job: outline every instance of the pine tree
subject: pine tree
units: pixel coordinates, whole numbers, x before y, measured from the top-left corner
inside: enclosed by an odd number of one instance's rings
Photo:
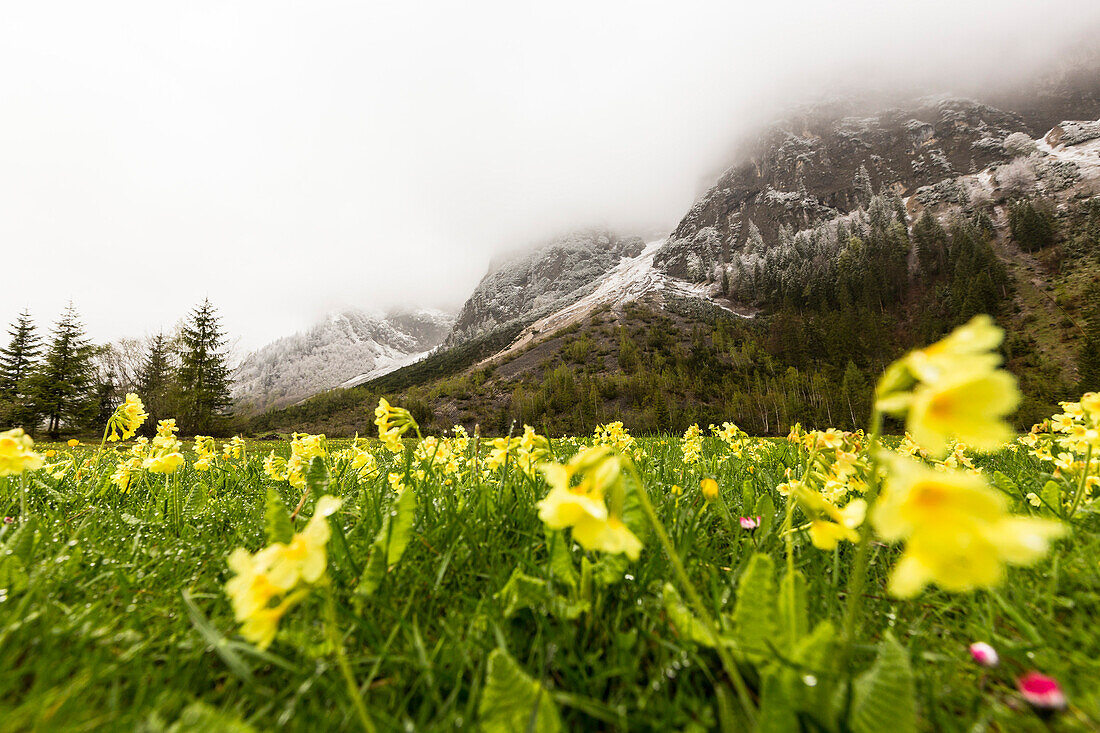
[[[4,423],[21,426],[32,432],[36,418],[30,393],[30,378],[41,354],[41,340],[37,333],[29,312],[24,310],[9,330],[11,338],[8,348],[0,348],[0,398],[10,407]]]
[[[52,330],[52,338],[41,366],[33,380],[33,390],[36,407],[47,420],[47,431],[51,438],[57,439],[62,426],[76,427],[92,417],[97,407],[93,387],[92,362],[93,348],[85,335],[84,327],[74,306],[70,303],[62,313]]]
[[[873,194],[873,188],[870,176],[865,164],[862,163],[854,178],[853,183],[857,196],[857,200],[860,205],[865,207],[870,204]]]
[[[193,433],[206,433],[215,432],[215,427],[231,403],[230,393],[231,379],[227,353],[222,350],[226,343],[215,308],[206,298],[202,304],[195,307],[189,315],[181,333],[182,351],[179,375],[184,423],[187,430]]]
[[[154,427],[158,421],[169,416],[169,401],[175,378],[173,366],[171,345],[162,332],[157,334],[150,342],[147,353],[142,361],[137,377],[139,390],[150,418],[146,424]]]

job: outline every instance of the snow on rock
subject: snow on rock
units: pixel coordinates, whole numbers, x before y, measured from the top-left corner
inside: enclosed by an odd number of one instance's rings
[[[490,360],[518,350],[543,335],[579,322],[599,308],[606,305],[617,307],[653,293],[711,300],[717,295],[718,285],[693,283],[667,275],[654,267],[654,259],[667,240],[662,239],[647,243],[641,253],[634,257],[623,257],[619,264],[597,281],[592,291],[570,304],[534,322],[524,329],[509,347],[493,356]],[[721,302],[715,301],[716,305],[740,317],[752,317],[738,312]]]
[[[292,404],[319,392],[341,386],[352,386],[421,359],[442,342],[454,324],[454,315],[435,310],[421,309],[386,313],[352,310],[332,314],[307,331],[282,338],[248,355],[235,374],[234,397],[237,410],[246,413]]]

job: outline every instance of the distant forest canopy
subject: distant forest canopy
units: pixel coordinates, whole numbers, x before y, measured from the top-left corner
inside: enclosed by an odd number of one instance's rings
[[[24,310],[10,327],[8,345],[0,349],[0,427],[23,427],[27,432],[56,439],[62,435],[101,434],[109,417],[130,391],[139,394],[150,417],[143,427],[144,434],[153,435],[158,420],[174,418],[185,433],[223,434],[229,427],[231,373],[225,348],[227,340],[215,307],[206,299],[189,313],[180,328],[171,335],[160,333],[142,342],[128,339],[108,344],[93,344],[75,307],[70,302],[46,335],[40,332],[30,313]]]

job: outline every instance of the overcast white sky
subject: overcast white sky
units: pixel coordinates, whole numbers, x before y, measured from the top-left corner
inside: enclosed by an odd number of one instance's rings
[[[173,323],[205,295],[210,297],[243,347],[254,347],[307,326],[331,308],[401,304],[458,307],[483,274],[491,255],[575,226],[601,223],[627,230],[669,230],[688,209],[705,175],[721,168],[732,141],[777,110],[831,90],[928,84],[948,91],[962,79],[1005,78],[1044,62],[1053,51],[1100,20],[1096,0],[892,3],[888,2],[573,2],[241,2],[217,1],[50,2],[5,3],[0,15],[0,244],[5,275],[0,293],[0,321],[9,322],[26,305],[45,326],[71,297],[96,339],[141,336]]]

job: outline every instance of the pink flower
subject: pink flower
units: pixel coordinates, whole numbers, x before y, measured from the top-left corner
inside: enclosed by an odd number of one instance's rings
[[[762,521],[762,516],[757,516],[755,517],[740,517],[739,522],[740,526],[745,530],[752,531],[758,528]]]
[[[995,667],[999,664],[999,657],[996,651],[992,646],[985,642],[974,642],[969,647],[970,653],[974,661],[979,665],[990,668]]]
[[[1018,690],[1027,702],[1040,714],[1063,710],[1068,705],[1065,696],[1056,680],[1034,671],[1031,671],[1019,679],[1017,683]]]
[[[10,524],[14,523],[14,518],[9,516],[5,516],[3,519],[4,524]]]

